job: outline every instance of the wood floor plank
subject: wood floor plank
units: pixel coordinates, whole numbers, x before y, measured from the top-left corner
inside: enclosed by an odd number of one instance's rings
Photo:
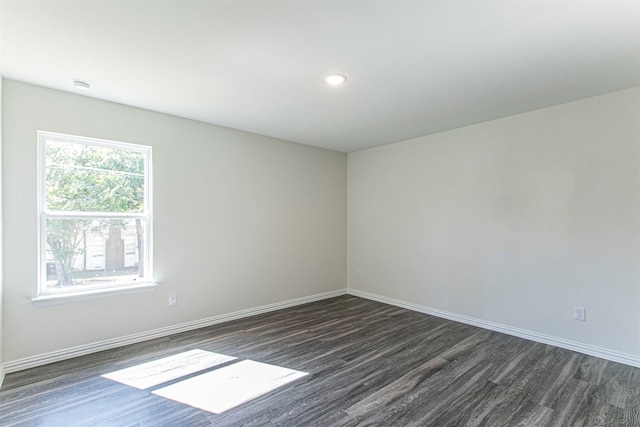
[[[407,310],[351,296],[342,296],[195,330],[10,374],[0,391],[0,426],[13,426],[318,426],[510,426],[640,426],[640,369]],[[237,357],[237,362],[251,360],[309,373],[304,377],[220,414],[213,414],[151,394],[155,387],[142,391],[99,376],[195,349]]]
[[[590,385],[586,397],[580,404],[580,408],[575,411],[575,416],[572,423],[576,426],[600,426],[604,427],[613,426],[620,426],[625,425],[623,411],[619,408],[610,404],[605,400],[600,392],[600,386],[596,385]]]
[[[628,397],[631,393],[631,389],[638,384],[632,384],[634,377],[634,371],[629,369],[624,365],[612,362],[608,362],[603,375],[600,385],[600,390],[604,398],[609,403],[621,409],[625,409]]]
[[[344,412],[353,417],[363,417],[373,412],[377,412],[382,408],[392,405],[403,397],[411,393],[415,390],[420,387],[425,380],[439,371],[451,362],[442,358],[435,358],[427,361],[386,386],[371,394],[367,397],[348,407]]]
[[[632,372],[630,384],[628,391],[628,395],[622,417],[624,425],[631,426],[631,425],[640,426],[640,370],[636,370]]]
[[[485,424],[488,426],[492,425],[501,426],[535,427],[545,427],[549,425],[553,413],[552,409],[537,404],[527,400],[524,404],[516,408],[511,416],[507,416],[505,420],[496,419],[496,424]]]
[[[601,383],[604,373],[605,368],[607,367],[608,361],[601,359],[584,355],[582,355],[582,360],[574,378],[581,380],[586,381],[593,385],[598,385]]]
[[[575,379],[575,374],[578,369],[579,363],[581,359],[581,355],[567,350],[554,348],[553,351],[553,357],[550,364],[546,368],[546,372],[542,373],[538,377],[539,384],[534,393],[529,396],[530,400],[541,405],[556,409],[561,408],[564,404],[563,398],[569,393],[573,391],[576,385],[584,383],[587,388],[589,383]]]
[[[472,409],[466,422],[464,425],[470,427],[504,425],[546,425],[549,421],[553,412],[552,409],[536,404],[524,398],[522,393],[514,393],[510,387],[496,385],[492,392],[487,394],[481,402]]]

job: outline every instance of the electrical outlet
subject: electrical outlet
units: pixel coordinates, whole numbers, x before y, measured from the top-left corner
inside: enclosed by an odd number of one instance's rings
[[[175,306],[177,303],[177,298],[176,294],[170,294],[169,297],[169,306]]]
[[[356,271],[356,278],[359,279],[361,278],[361,271],[362,270],[358,269]]]
[[[584,307],[574,306],[573,311],[573,319],[575,320],[582,321],[586,321],[586,310]]]

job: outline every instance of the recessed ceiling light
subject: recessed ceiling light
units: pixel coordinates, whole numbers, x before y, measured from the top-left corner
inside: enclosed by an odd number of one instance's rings
[[[73,84],[74,88],[81,90],[88,90],[91,88],[91,84],[88,82],[83,80],[75,79],[77,80],[73,80]]]
[[[342,84],[346,81],[347,77],[341,74],[332,74],[325,77],[325,82],[330,85],[333,86],[337,86]]]

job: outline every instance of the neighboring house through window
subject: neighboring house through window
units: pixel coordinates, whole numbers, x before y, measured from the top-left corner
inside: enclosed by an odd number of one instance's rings
[[[152,282],[151,233],[152,212],[151,195],[151,147],[138,145],[44,132],[39,132],[39,229],[39,263],[38,298],[93,293],[138,287]]]

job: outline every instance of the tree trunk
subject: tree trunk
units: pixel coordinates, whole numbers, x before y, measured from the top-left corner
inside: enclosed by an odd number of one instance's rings
[[[71,273],[70,269],[59,259],[55,259],[55,263],[56,275],[57,280],[56,287],[60,287],[67,286],[72,284]]]

